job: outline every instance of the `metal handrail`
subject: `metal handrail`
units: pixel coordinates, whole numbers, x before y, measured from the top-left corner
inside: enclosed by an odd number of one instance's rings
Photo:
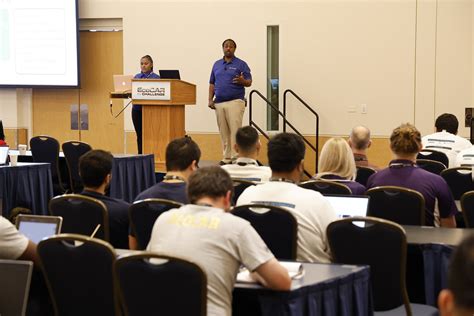
[[[286,117],[286,113],[287,95],[289,93],[291,94],[313,114],[314,114],[316,119],[315,132],[315,148],[313,148],[315,151],[315,164],[316,168],[315,169],[317,174],[318,168],[318,161],[319,139],[319,116],[317,112],[313,110],[313,108],[308,105],[302,98],[297,95],[294,91],[290,89],[286,89],[283,94],[283,116]],[[283,131],[286,132],[286,123],[284,120],[283,125]],[[290,125],[290,127],[294,128]]]
[[[311,148],[316,151],[316,157],[317,155],[317,150],[314,145],[313,145],[307,140],[304,137],[286,118],[284,114],[276,107],[262,94],[257,90],[252,90],[249,94],[249,126],[253,126],[255,128],[267,139],[269,139],[269,137],[252,119],[252,112],[253,94],[256,94],[263,100],[275,111],[282,117],[283,121],[291,127],[297,135],[299,135],[307,145]],[[304,173],[311,179],[312,175],[304,169]],[[317,163],[315,169],[317,172]],[[316,160],[317,162],[317,157]]]

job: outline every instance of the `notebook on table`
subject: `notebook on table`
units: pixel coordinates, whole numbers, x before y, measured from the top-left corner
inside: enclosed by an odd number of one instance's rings
[[[0,260],[0,316],[25,316],[33,267],[33,263],[31,261],[9,260]]]
[[[369,200],[369,196],[345,195],[324,195],[336,212],[337,216],[340,218],[345,218],[349,217],[360,216],[364,217],[368,215],[367,214]]]
[[[21,214],[17,216],[16,223],[17,229],[30,240],[37,244],[43,239],[51,236],[59,234],[61,230],[62,221],[62,217],[56,216],[49,216],[29,215],[25,215]]]

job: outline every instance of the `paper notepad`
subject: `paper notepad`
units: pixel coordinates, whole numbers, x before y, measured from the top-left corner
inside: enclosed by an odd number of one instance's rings
[[[291,279],[300,279],[304,274],[304,269],[302,263],[296,262],[290,262],[280,261],[279,263],[285,268],[286,268]],[[242,268],[238,274],[236,280],[240,283],[259,283],[251,277],[250,273],[247,268]]]

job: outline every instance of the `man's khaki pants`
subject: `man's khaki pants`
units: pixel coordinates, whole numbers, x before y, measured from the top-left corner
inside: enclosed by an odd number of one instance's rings
[[[234,148],[235,140],[235,136],[237,131],[242,125],[243,115],[245,111],[245,104],[244,100],[238,99],[229,101],[215,104],[215,108],[216,116],[220,134],[223,147],[223,160],[228,162],[232,159],[237,159],[237,154]]]

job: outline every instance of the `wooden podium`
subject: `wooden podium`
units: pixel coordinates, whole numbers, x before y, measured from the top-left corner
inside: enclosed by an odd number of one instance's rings
[[[142,146],[143,154],[154,154],[155,166],[155,171],[166,171],[165,160],[165,153],[167,144],[174,139],[185,136],[185,105],[196,104],[196,85],[187,82],[175,79],[132,79],[132,104],[142,105]]]

